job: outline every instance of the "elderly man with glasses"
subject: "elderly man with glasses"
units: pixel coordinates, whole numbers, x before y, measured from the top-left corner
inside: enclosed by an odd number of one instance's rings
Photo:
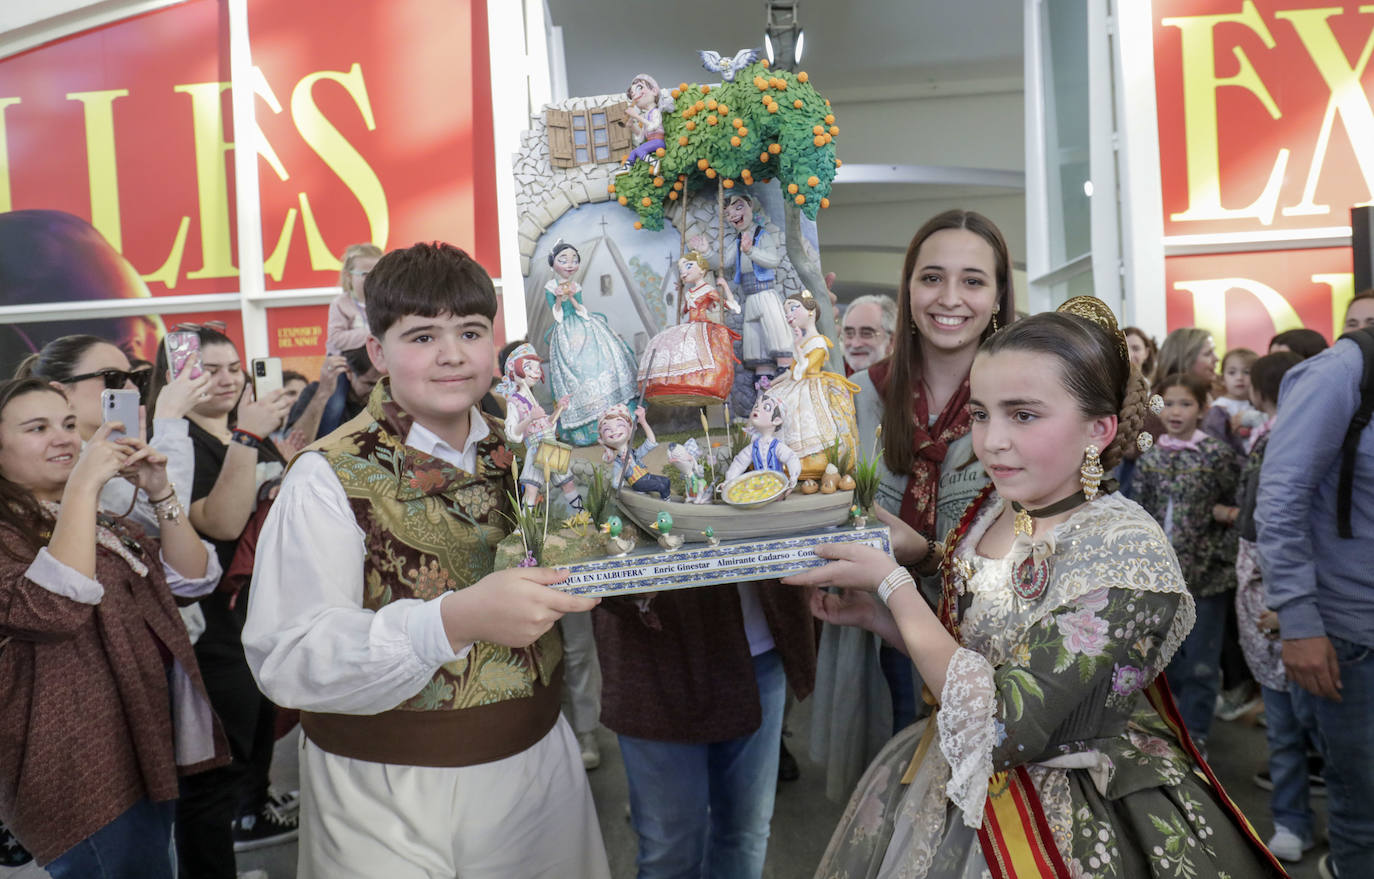
[[[891,350],[897,314],[896,302],[892,297],[884,295],[866,295],[857,298],[848,305],[843,317],[841,333],[847,375],[866,369],[889,355]]]

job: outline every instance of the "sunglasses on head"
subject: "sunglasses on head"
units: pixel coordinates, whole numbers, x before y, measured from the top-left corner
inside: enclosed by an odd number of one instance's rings
[[[116,390],[124,388],[126,383],[132,382],[142,396],[147,393],[151,370],[146,369],[134,371],[128,371],[109,368],[71,377],[66,383],[72,384],[85,380],[95,378],[103,378],[105,389]]]
[[[227,326],[226,322],[218,320],[207,320],[202,323],[188,322],[183,322],[179,323],[173,328],[172,332],[198,332],[204,329],[212,330],[221,334],[225,334],[227,330]]]

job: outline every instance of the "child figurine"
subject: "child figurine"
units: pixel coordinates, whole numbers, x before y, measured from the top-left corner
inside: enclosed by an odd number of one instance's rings
[[[684,476],[685,488],[684,494],[687,501],[696,504],[708,504],[711,500],[711,488],[704,476],[704,471],[699,447],[694,438],[689,438],[684,444],[668,443],[668,462],[676,467]]]
[[[665,148],[663,114],[673,112],[674,104],[671,98],[663,95],[655,79],[647,73],[641,73],[633,78],[626,91],[626,97],[631,101],[625,112],[630,118],[631,133],[636,146],[628,156],[617,174],[627,173],[637,161],[648,158],[655,174],[659,172],[659,162],[655,151]]]
[[[612,464],[611,487],[617,491],[623,484],[635,491],[647,494],[658,494],[662,500],[667,500],[670,494],[670,480],[664,476],[650,473],[643,463],[643,457],[657,446],[655,434],[647,421],[645,410],[641,408],[636,412],[638,423],[645,430],[646,439],[638,448],[631,450],[629,444],[635,422],[625,404],[616,404],[603,413],[598,424],[599,441],[605,450],[604,460]]]
[[[737,313],[741,310],[726,281],[707,281],[707,261],[699,252],[689,251],[678,263],[682,304],[688,321],[668,327],[654,336],[646,347],[640,361],[639,380],[644,384],[644,397],[657,403],[698,406],[728,399],[734,379],[734,359],[733,340],[738,336],[723,323],[723,307]]]
[[[749,427],[754,433],[753,439],[736,455],[726,473],[727,482],[749,470],[771,470],[786,473],[788,480],[787,494],[796,487],[802,468],[801,458],[778,435],[783,431],[787,418],[785,404],[770,394],[762,394],[758,398],[749,416]]]
[[[519,480],[522,492],[522,506],[532,507],[537,504],[541,493],[547,489],[543,469],[536,461],[538,449],[541,443],[554,440],[556,425],[568,402],[566,395],[558,400],[553,415],[549,416],[535,398],[530,386],[542,381],[542,362],[530,344],[522,343],[508,354],[503,379],[493,392],[507,399],[505,431],[508,442],[524,444],[526,450]],[[562,492],[574,513],[583,511],[583,499],[569,470],[549,474],[549,481]]]
[[[820,480],[829,462],[826,453],[838,443],[840,454],[854,454],[858,448],[858,435],[853,394],[860,389],[841,375],[823,370],[831,342],[817,331],[815,322],[820,307],[809,291],[804,290],[786,300],[786,310],[788,323],[802,332],[794,348],[795,361],[790,370],[772,384],[769,393],[784,403],[789,417],[781,433],[786,442],[802,458],[802,479]]]
[[[576,248],[560,240],[554,246],[548,259],[554,275],[546,284],[545,297],[555,322],[547,336],[552,391],[555,398],[568,400],[559,434],[564,440],[579,446],[588,446],[597,442],[598,417],[613,404],[628,404],[636,394],[636,366],[633,352],[609,326],[603,314],[589,312],[583,304],[580,285],[572,279],[580,265],[580,255]]]

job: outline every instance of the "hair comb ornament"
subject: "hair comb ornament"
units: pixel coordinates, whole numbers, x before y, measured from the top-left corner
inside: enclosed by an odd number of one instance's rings
[[[1148,407],[1151,413],[1157,416],[1161,414],[1164,408],[1164,399],[1158,394],[1154,394],[1149,398]]]
[[[1124,361],[1129,362],[1129,350],[1124,333],[1120,330],[1114,314],[1107,304],[1095,296],[1077,296],[1066,301],[1055,310],[1059,313],[1070,314],[1091,321],[1106,329],[1116,340],[1118,352]]]
[[[1154,436],[1147,431],[1142,431],[1137,435],[1136,442],[1136,446],[1141,453],[1148,451],[1154,444]]]

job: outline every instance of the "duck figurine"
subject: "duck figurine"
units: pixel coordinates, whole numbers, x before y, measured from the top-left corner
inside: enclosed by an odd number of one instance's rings
[[[709,546],[714,547],[719,545],[720,541],[715,532],[713,526],[708,526],[701,533]]]
[[[606,546],[613,556],[624,556],[635,549],[636,543],[633,534],[623,534],[623,523],[619,516],[612,515],[606,519],[600,528],[601,533],[606,535]]]
[[[681,547],[684,542],[684,536],[676,535],[670,533],[673,526],[672,516],[666,511],[658,512],[656,521],[650,525],[650,529],[658,532],[657,543],[666,550],[672,551]]]

